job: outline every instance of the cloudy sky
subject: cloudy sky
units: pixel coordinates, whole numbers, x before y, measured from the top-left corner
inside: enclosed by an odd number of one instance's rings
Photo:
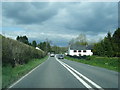
[[[2,3],[2,34],[6,36],[14,39],[19,35],[26,35],[29,39],[30,41],[35,40],[38,42],[44,41],[47,38],[52,41],[54,45],[64,46],[68,45],[68,42],[73,38],[77,37],[80,33],[86,34],[88,41],[97,41],[105,36],[109,30],[112,34],[118,26],[118,3],[116,2],[68,2],[21,2],[23,3],[17,2],[6,2]]]

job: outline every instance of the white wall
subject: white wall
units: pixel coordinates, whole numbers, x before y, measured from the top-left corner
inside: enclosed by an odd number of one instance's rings
[[[74,50],[70,50],[69,53],[69,55],[74,56],[74,55],[79,56],[79,53],[78,52],[74,52]]]
[[[94,53],[90,50],[86,50],[86,52],[83,52],[83,50],[81,50],[81,56],[85,56],[83,55],[90,56],[88,55],[92,56],[93,54]]]
[[[84,51],[82,49],[81,52],[78,52],[78,49],[77,52],[74,52],[74,50],[70,50],[69,48],[68,53],[69,55],[74,56],[74,55],[79,56],[79,55],[84,56],[84,55],[88,56],[92,56],[93,54],[94,53],[90,50],[86,50],[86,52],[82,52]]]

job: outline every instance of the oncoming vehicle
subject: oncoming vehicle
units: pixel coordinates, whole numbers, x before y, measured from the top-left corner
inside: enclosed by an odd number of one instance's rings
[[[50,55],[50,57],[54,57],[55,56],[55,52],[51,52]]]
[[[58,59],[64,59],[64,55],[63,54],[59,54],[58,57]]]
[[[51,52],[50,56],[53,57],[56,55],[52,53]]]

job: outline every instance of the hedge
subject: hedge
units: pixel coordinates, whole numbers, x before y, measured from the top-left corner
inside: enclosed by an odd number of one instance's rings
[[[13,67],[18,64],[24,64],[28,62],[33,58],[43,58],[46,54],[45,55],[44,51],[35,49],[34,47],[30,46],[18,41],[8,38],[7,38],[3,36],[2,37],[2,65],[11,64],[12,66]]]

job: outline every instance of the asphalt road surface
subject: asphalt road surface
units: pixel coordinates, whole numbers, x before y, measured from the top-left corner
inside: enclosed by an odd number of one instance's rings
[[[43,63],[26,75],[24,76],[19,80],[9,87],[12,88],[89,88],[87,89],[94,88],[98,88],[102,89],[109,88],[118,88],[118,73],[114,71],[109,70],[102,68],[89,65],[76,62],[67,60],[65,59],[57,59],[57,55],[54,57],[50,57]]]

